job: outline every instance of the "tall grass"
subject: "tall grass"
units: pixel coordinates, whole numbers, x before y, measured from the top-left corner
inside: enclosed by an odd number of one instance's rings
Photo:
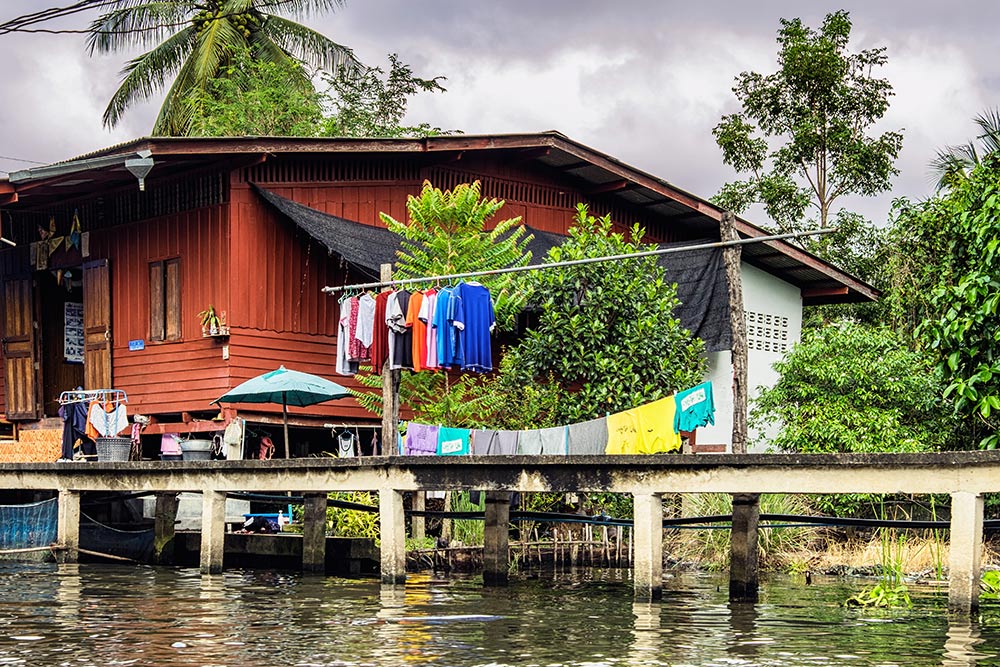
[[[453,523],[453,540],[467,546],[484,545],[484,521],[480,519],[476,520],[466,520],[456,519]],[[485,508],[485,494],[480,494],[479,503],[472,503],[468,492],[453,493],[451,510],[457,512],[483,512]]]
[[[666,533],[665,549],[669,557],[679,562],[690,562],[711,570],[723,570],[729,567],[730,547],[730,524],[726,523],[711,529],[694,529],[680,528]],[[759,565],[763,569],[791,569],[799,562],[803,554],[816,539],[818,532],[815,528],[795,527],[761,527],[758,532]],[[728,494],[690,494],[682,497],[683,516],[706,516],[732,514],[732,496]],[[779,494],[762,494],[760,498],[760,512],[778,514],[806,514],[810,511],[806,501],[799,496]]]

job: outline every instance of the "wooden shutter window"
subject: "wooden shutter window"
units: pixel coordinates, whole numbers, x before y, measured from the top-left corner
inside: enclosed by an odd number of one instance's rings
[[[164,262],[153,262],[149,264],[150,327],[149,337],[151,341],[165,341],[166,330],[165,319],[165,297]]]
[[[181,310],[180,259],[173,259],[165,262],[165,305],[164,312],[166,340],[172,341],[181,339]]]
[[[149,263],[150,313],[150,340],[159,342],[180,340],[182,336],[181,315],[181,293],[180,260],[175,258],[168,260],[157,261]]]

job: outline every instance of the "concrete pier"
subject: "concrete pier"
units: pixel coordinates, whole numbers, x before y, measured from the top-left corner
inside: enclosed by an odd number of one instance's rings
[[[979,608],[979,588],[982,550],[983,546],[983,526],[984,506],[982,494],[961,491],[951,494],[950,548],[949,561],[949,607],[952,612],[969,613]]]
[[[483,583],[487,586],[502,586],[508,584],[509,566],[509,522],[511,493],[507,492],[500,492],[492,491],[485,494],[483,565]]]
[[[410,524],[411,536],[414,540],[419,541],[424,539],[426,534],[425,531],[426,522],[424,516],[411,515]],[[411,509],[415,511],[424,511],[426,508],[426,492],[422,491],[417,491],[412,493]]]
[[[662,591],[663,561],[663,520],[662,499],[660,494],[644,494],[634,493],[634,536],[633,572],[635,599],[640,600],[652,601],[661,599]]]
[[[224,542],[225,538],[225,518],[226,496],[225,492],[205,490],[203,494],[203,505],[201,535],[200,569],[203,574],[217,574],[223,571]]]
[[[758,527],[760,510],[758,494],[733,494],[731,534],[729,598],[731,602],[758,602]]]
[[[306,494],[304,498],[303,525],[302,568],[305,572],[323,573],[325,569],[326,551],[326,528],[327,494]]]
[[[383,584],[395,585],[405,583],[406,573],[405,529],[405,518],[402,492],[391,489],[379,489],[380,524],[380,543],[381,579]]]

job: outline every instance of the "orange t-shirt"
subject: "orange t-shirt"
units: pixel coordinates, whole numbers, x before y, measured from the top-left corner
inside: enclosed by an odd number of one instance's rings
[[[412,334],[413,371],[421,371],[426,368],[427,360],[427,325],[418,317],[424,297],[423,293],[418,291],[412,291],[407,310],[405,325],[411,328]]]

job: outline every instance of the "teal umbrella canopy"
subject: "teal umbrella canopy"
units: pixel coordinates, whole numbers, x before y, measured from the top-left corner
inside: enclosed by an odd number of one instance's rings
[[[350,396],[349,391],[342,386],[319,376],[289,369],[282,366],[277,369],[247,380],[217,399],[212,403],[271,403],[302,407]]]
[[[303,407],[350,396],[349,391],[342,386],[319,376],[289,369],[282,366],[276,370],[265,373],[242,383],[211,403],[270,403],[281,404],[283,409],[285,453],[287,459],[290,455],[287,406]]]

